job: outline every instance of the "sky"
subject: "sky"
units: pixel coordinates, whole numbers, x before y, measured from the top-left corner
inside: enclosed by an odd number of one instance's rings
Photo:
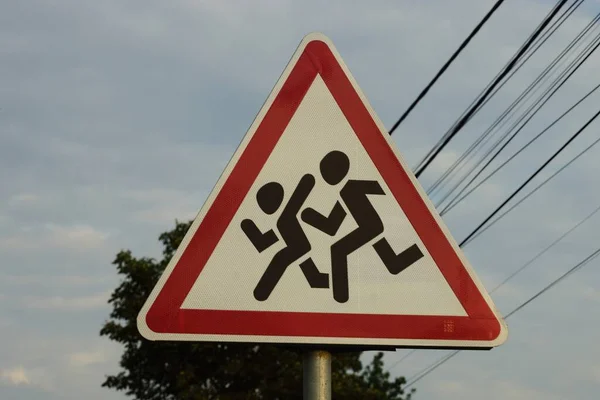
[[[127,247],[137,256],[160,257],[159,234],[173,227],[175,219],[186,220],[195,216],[303,36],[312,31],[323,31],[334,43],[382,122],[389,128],[492,5],[491,0],[346,2],[340,1],[205,1],[199,0],[82,2],[73,0],[31,1],[23,2],[0,1],[0,338],[0,399],[125,399],[123,394],[100,387],[106,375],[118,372],[121,348],[97,334],[110,311],[107,299],[120,280],[111,262],[118,251]],[[509,319],[509,340],[490,352],[463,352],[417,383],[417,399],[594,399],[600,389],[600,349],[596,344],[600,326],[600,277],[597,260],[561,283]],[[553,5],[550,1],[508,0],[392,137],[408,165],[415,165],[511,56]],[[594,209],[600,201],[596,184],[600,150],[593,149],[464,250],[486,288],[490,289]],[[444,218],[455,238],[462,239],[539,165],[596,111],[597,95],[555,126],[546,137]],[[420,179],[426,188],[490,124],[537,74],[600,9],[600,3],[589,0],[457,137]],[[596,217],[491,296],[500,311],[508,313],[596,248]],[[596,84],[600,61],[596,54],[545,107],[511,148],[525,142]],[[422,349],[392,368],[392,375],[412,376],[448,352]],[[590,127],[533,183],[540,182],[598,136],[600,121]],[[386,353],[386,363],[393,366],[407,350]]]

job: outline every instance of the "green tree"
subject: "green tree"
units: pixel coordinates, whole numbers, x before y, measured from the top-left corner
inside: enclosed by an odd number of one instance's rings
[[[122,278],[109,301],[113,308],[110,317],[99,333],[125,346],[120,363],[122,370],[117,374],[106,378],[102,386],[122,391],[138,400],[158,400],[185,399],[196,400],[221,399],[226,400],[249,399],[302,399],[302,358],[299,352],[284,346],[228,343],[153,342],[145,340],[138,332],[136,325],[136,317],[147,297],[188,230],[190,223],[176,222],[175,229],[160,235],[159,239],[164,247],[162,260],[135,258],[129,250],[119,252],[113,262]],[[412,392],[405,394],[402,387],[405,383],[403,376],[390,381],[390,374],[383,369],[383,353],[378,353],[367,367],[362,365],[359,352],[335,354],[332,363],[333,394],[335,399],[364,400],[410,400]]]

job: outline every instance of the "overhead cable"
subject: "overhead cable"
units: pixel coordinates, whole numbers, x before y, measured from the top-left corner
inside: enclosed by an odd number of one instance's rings
[[[461,44],[448,60],[441,68],[434,77],[422,91],[408,108],[394,124],[389,132],[390,136],[392,134],[416,106],[421,101],[431,88],[444,73],[452,63],[478,32],[505,0],[498,0],[488,12],[480,21],[473,30]]]
[[[500,212],[505,205],[509,202],[549,164],[574,140],[600,115],[600,109],[576,132],[548,159],[532,174],[506,199],[468,235],[459,245],[462,246],[469,242],[473,236],[477,234],[494,216]]]
[[[452,195],[471,174],[496,150],[490,159],[479,170],[453,199],[448,203],[447,207],[455,201],[461,193],[473,183],[479,176],[498,156],[508,145],[527,125],[542,108],[564,85],[573,75],[589,58],[597,49],[600,45],[600,32],[590,44],[568,65],[545,91],[528,108],[511,126],[483,155],[478,162],[474,163],[458,182],[453,185],[438,202],[438,206],[441,206],[445,200]],[[482,136],[475,144],[470,147],[452,167],[456,168],[457,165],[465,160],[470,161],[475,155],[474,149],[481,143]],[[441,179],[447,178],[443,185],[436,187],[439,188],[446,186],[450,182],[448,170],[436,183],[441,183]],[[495,124],[484,132],[483,136],[489,135],[490,131],[496,126],[497,119]],[[456,173],[460,172],[468,163],[464,162]],[[492,136],[488,136],[483,143],[487,143]],[[503,141],[505,143],[498,149],[497,149]],[[600,21],[600,13],[596,21]]]
[[[591,149],[600,142],[600,138],[598,138],[579,153],[568,162],[547,178],[543,181],[526,195],[504,212],[483,228],[479,230],[476,234],[472,236],[470,240],[466,241],[463,245],[466,245],[487,230],[505,216],[513,210],[547,183],[570,166],[580,157]]]
[[[468,185],[478,177],[476,176],[461,190],[449,204],[440,211],[440,214],[443,215],[452,209],[466,198],[503,168],[532,144],[546,133],[555,125],[578,106],[586,100],[590,96],[600,88],[600,83],[599,83],[580,99],[558,117],[535,136],[526,143],[507,159],[464,194],[462,193],[470,186]]]
[[[486,90],[484,94],[452,129],[448,135],[436,149],[419,168],[415,172],[415,176],[418,178],[426,169],[452,139],[466,124],[471,118],[476,111],[489,95],[505,76],[506,76],[535,40],[542,32],[568,0],[559,0],[549,14],[547,15],[514,58],[500,74],[497,80]]]
[[[517,65],[512,69],[510,74],[490,93],[476,111],[474,115],[490,100],[494,97],[494,96],[512,77],[523,66],[572,14],[585,0],[577,0],[566,9],[560,17],[550,25],[550,27],[539,36],[533,43],[531,47],[527,49],[520,60],[518,60]],[[464,115],[466,115],[470,108],[475,105],[480,98],[484,95],[486,91],[499,77],[502,72],[523,48],[527,42],[527,39],[497,74],[486,86],[454,123],[452,126],[456,125]],[[433,153],[443,140],[447,137],[451,129],[446,132],[438,142],[421,160],[414,169],[420,168],[427,158]],[[528,39],[534,34],[532,33]]]
[[[512,103],[478,138],[428,189],[428,193],[432,193],[439,188],[441,183],[448,180],[448,176],[452,174],[461,163],[463,164],[459,170],[464,167],[463,161],[469,156],[473,157],[475,149],[488,141],[491,137],[492,132],[498,128],[502,128],[510,119],[524,105],[520,103],[538,91],[551,75],[549,73],[558,65],[562,65],[561,61],[566,61],[565,57],[573,48],[600,19],[600,14],[564,49]],[[496,146],[507,136],[531,113],[530,117],[519,129],[520,131],[541,108],[568,80],[574,73],[587,59],[595,50],[594,46],[600,39],[599,33],[594,40],[573,60],[569,64],[559,75],[537,100],[535,100],[528,108],[512,125],[502,137],[497,142]],[[581,43],[576,48],[580,47]]]

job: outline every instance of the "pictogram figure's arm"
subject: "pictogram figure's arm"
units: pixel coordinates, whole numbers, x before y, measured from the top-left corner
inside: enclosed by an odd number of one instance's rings
[[[298,212],[306,200],[310,193],[314,187],[315,183],[315,179],[313,175],[309,174],[305,174],[300,180],[296,188],[290,197],[284,209],[283,213],[287,215],[293,215],[294,220]]]
[[[252,243],[259,253],[263,251],[271,246],[279,240],[276,234],[272,229],[262,233],[253,221],[249,219],[244,219],[241,223],[241,228]]]
[[[302,212],[301,217],[303,221],[317,229],[333,237],[337,232],[346,216],[346,212],[339,202],[336,203],[328,217],[323,215],[311,208],[307,208]]]
[[[362,192],[366,194],[377,195],[385,195],[384,191],[380,184],[376,181],[372,180],[356,180],[352,183],[356,186],[354,187],[360,188]]]

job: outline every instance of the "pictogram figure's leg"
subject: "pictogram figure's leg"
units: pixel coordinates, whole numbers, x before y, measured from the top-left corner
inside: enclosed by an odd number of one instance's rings
[[[336,301],[344,304],[349,298],[348,265],[348,255],[360,248],[371,239],[370,232],[366,232],[362,229],[358,228],[345,236],[331,246],[332,284],[333,296]]]
[[[373,245],[373,247],[389,272],[395,275],[398,274],[420,259],[424,256],[418,246],[414,244],[398,254],[395,253],[385,238],[382,238]]]
[[[295,249],[285,248],[277,252],[269,264],[254,290],[254,296],[257,300],[262,301],[266,300],[270,295],[288,267],[299,258]]]
[[[320,272],[316,266],[312,258],[309,258],[301,263],[300,262],[300,267],[303,273],[311,288],[329,288],[329,274]]]

